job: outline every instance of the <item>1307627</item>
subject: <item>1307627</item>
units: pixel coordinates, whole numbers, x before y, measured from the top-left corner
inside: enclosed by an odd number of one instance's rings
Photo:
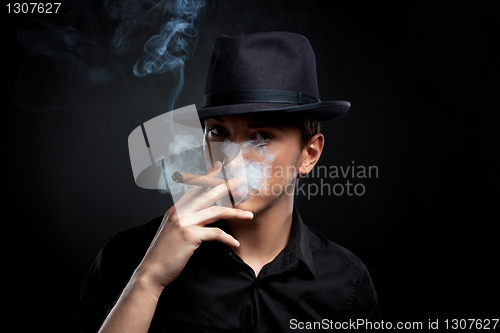
[[[495,330],[498,323],[500,319],[446,319],[444,321],[447,329],[451,329],[455,330],[459,329],[464,330],[468,330],[473,329],[477,330],[486,329],[490,329]]]
[[[41,14],[56,14],[61,6],[61,3],[49,3],[51,2],[45,3],[24,2],[20,3],[8,3],[7,6],[9,15],[10,13],[19,14],[17,13],[29,14],[27,13],[34,14],[36,13]]]

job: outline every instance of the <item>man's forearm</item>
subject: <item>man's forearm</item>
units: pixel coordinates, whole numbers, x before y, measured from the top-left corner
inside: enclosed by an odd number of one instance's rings
[[[150,281],[147,277],[136,272],[132,277],[120,296],[116,303],[108,315],[98,333],[147,333],[156,308],[161,291],[151,285]]]
[[[240,243],[232,236],[219,228],[213,227],[205,227],[205,225],[223,219],[252,220],[254,215],[250,212],[239,209],[212,205],[227,192],[227,184],[223,183],[207,191],[203,188],[193,187],[173,206],[168,210],[153,240],[142,261],[132,275],[130,280],[104,322],[98,333],[147,333],[154,315],[159,298],[164,288],[175,280],[184,268],[196,249],[205,241],[217,241],[234,248],[240,247]],[[228,181],[233,189],[245,183],[241,176]],[[185,204],[181,207],[184,224],[181,224],[176,208],[183,199]],[[216,177],[221,168],[206,175]]]

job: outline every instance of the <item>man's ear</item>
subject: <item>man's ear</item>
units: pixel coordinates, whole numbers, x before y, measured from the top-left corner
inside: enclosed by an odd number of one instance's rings
[[[324,143],[324,136],[320,133],[318,133],[309,140],[309,144],[304,147],[301,154],[301,162],[299,166],[298,165],[298,170],[299,174],[304,175],[309,173],[316,164],[320,157],[323,149]]]

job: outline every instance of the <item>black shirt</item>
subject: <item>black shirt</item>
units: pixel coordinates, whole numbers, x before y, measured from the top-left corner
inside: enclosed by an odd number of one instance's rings
[[[362,318],[372,322],[381,320],[377,295],[366,267],[354,254],[303,224],[298,212],[294,209],[291,237],[288,244],[273,261],[265,265],[256,278],[253,270],[239,258],[231,248],[219,242],[204,242],[194,253],[177,279],[165,288],[159,300],[149,332],[280,332],[295,331],[315,325],[316,330],[327,332],[335,328],[334,323]],[[162,215],[143,226],[114,234],[99,253],[85,280],[76,317],[82,332],[97,332],[106,315],[147,250],[162,220]],[[220,220],[217,226],[222,227]]]

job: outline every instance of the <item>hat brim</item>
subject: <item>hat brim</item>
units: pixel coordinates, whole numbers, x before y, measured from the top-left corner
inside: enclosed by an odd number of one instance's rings
[[[253,114],[269,112],[277,112],[298,114],[302,114],[313,117],[320,121],[332,120],[341,117],[347,113],[350,107],[350,103],[346,101],[327,101],[323,102],[289,106],[291,104],[281,103],[249,103],[228,105],[209,107],[205,107],[197,110],[200,120],[204,120],[210,118],[248,114]]]

